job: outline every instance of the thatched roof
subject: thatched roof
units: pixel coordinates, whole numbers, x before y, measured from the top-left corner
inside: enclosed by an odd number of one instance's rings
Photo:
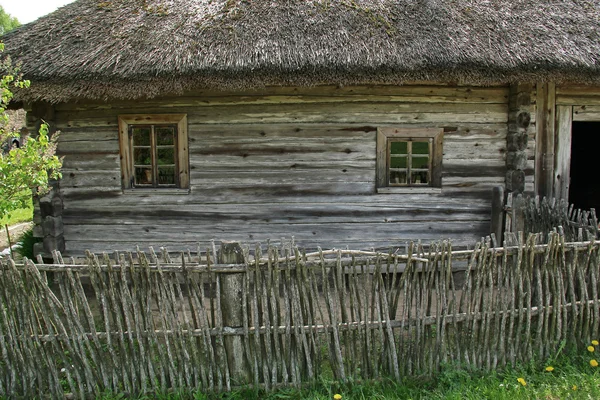
[[[407,81],[438,81],[482,84],[517,81],[549,80],[600,83],[600,2],[596,0],[104,0],[79,0],[3,36],[7,52],[22,65],[22,70],[32,82],[32,88],[20,97],[60,101],[77,98],[136,98],[203,88],[232,89],[270,85],[363,84],[372,83],[400,84]]]

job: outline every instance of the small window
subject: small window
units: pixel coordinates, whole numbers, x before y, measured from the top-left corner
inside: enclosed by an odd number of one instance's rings
[[[441,170],[443,129],[415,129],[379,128],[377,139],[377,188],[441,188]]]
[[[128,115],[119,117],[121,156],[122,182],[124,189],[157,189],[178,188],[185,189],[189,188],[189,167],[187,145],[187,124],[185,115],[170,115]]]

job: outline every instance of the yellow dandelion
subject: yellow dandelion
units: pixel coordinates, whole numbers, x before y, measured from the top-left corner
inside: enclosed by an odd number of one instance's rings
[[[526,386],[527,384],[524,378],[521,377],[516,380],[523,386]]]
[[[592,340],[591,343],[592,345],[597,346],[600,344],[600,342],[596,340]]]
[[[334,400],[341,400],[342,398],[343,397],[339,394],[335,394],[333,397]]]
[[[547,366],[545,369],[545,371],[550,372],[552,372],[554,369],[555,368],[551,366]]]
[[[577,385],[573,385],[572,388],[573,391],[576,391],[577,389]]]
[[[590,360],[590,365],[593,367],[598,367],[599,364],[598,363],[595,359],[591,359],[593,360]]]
[[[589,352],[594,352],[595,350],[596,349],[592,346],[588,346],[587,349]]]

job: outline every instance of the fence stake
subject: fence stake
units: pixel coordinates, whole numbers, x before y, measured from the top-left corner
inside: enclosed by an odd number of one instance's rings
[[[505,201],[504,196],[504,189],[501,185],[493,188],[491,225],[491,231],[495,236],[498,242],[498,243],[502,243],[502,234],[504,211]],[[496,247],[495,243],[493,247]]]
[[[245,273],[232,273],[228,274],[220,274],[219,278],[221,286],[221,299],[222,319],[223,327],[240,328],[243,326],[243,306],[242,301],[246,301],[242,298]],[[245,384],[250,383],[250,368],[247,361],[244,356],[245,352],[242,336],[237,336],[229,335],[224,338],[224,344],[231,378],[234,384]],[[244,264],[245,262],[241,245],[237,242],[222,242],[218,255],[219,259],[219,263],[228,264]]]

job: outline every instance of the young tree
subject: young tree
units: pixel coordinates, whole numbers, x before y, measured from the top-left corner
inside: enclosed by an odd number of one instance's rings
[[[4,127],[8,119],[6,110],[13,96],[11,88],[25,88],[29,86],[29,82],[22,79],[17,68],[13,67],[9,59],[5,59],[0,65],[0,143],[8,143],[9,147],[6,152],[0,151],[0,217],[10,216],[11,212],[20,208],[24,208],[32,195],[41,196],[49,191],[49,179],[57,179],[61,177],[60,170],[63,162],[55,155],[57,132],[50,137],[47,124],[42,124],[37,137],[31,137],[18,146],[12,146],[12,139],[17,137],[19,133],[7,131]],[[6,232],[11,246],[8,226],[5,225]],[[0,53],[5,48],[0,42]]]
[[[6,13],[2,6],[0,6],[0,35],[1,35],[21,25],[19,21],[18,21],[16,17],[12,17],[10,14]]]

